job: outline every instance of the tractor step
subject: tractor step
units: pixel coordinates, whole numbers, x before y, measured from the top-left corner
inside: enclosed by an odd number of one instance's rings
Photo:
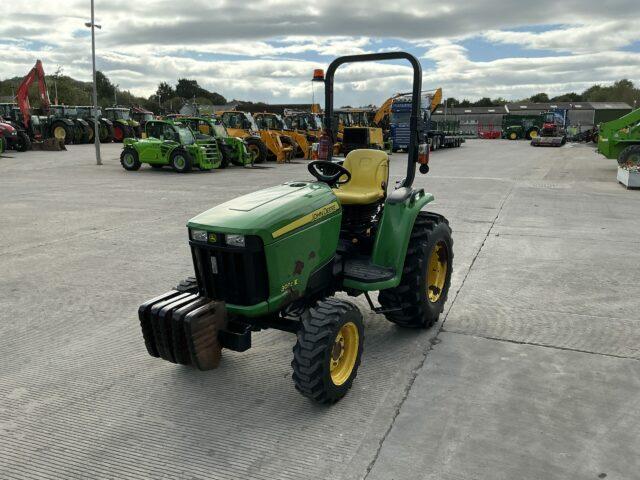
[[[226,320],[224,303],[201,297],[195,293],[172,290],[146,302],[139,307],[138,313],[145,344],[150,355],[175,363],[193,366],[200,370],[209,370],[217,367],[220,359],[222,346],[218,338],[218,333],[226,327]]]
[[[391,268],[379,266],[371,263],[367,260],[361,259],[350,259],[345,261],[343,274],[345,278],[356,281],[367,283],[373,283],[392,279],[395,275],[395,270]]]

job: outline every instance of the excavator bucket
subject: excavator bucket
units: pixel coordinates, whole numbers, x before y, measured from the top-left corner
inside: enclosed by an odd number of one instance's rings
[[[39,142],[32,142],[32,150],[51,151],[58,151],[67,150],[65,143],[63,139],[49,138]]]
[[[531,146],[561,147],[561,146],[565,145],[566,141],[566,137],[562,136],[563,137],[547,137],[539,136],[531,139]]]

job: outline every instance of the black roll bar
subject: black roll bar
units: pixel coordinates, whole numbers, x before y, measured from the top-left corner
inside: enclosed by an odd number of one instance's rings
[[[325,78],[325,125],[328,135],[334,141],[338,136],[334,136],[333,125],[333,92],[334,74],[338,67],[344,64],[349,63],[405,59],[411,63],[414,73],[413,77],[412,100],[410,123],[410,140],[408,152],[407,174],[400,187],[411,187],[415,177],[415,166],[418,161],[418,152],[419,142],[424,140],[424,126],[420,116],[420,108],[422,84],[422,71],[421,66],[417,58],[408,52],[386,52],[380,53],[344,56],[336,58],[329,66]],[[332,149],[330,148],[327,160],[331,162]]]

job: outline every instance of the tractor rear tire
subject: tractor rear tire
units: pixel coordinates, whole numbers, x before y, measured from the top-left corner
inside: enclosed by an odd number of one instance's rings
[[[305,311],[301,317],[301,326],[297,334],[297,342],[293,349],[294,357],[292,362],[294,387],[303,395],[319,403],[326,404],[335,403],[345,395],[350,388],[356,376],[362,353],[364,336],[364,325],[360,311],[351,303],[333,298],[328,298],[318,302],[315,306]]]
[[[445,217],[429,212],[419,212],[412,231],[405,259],[401,281],[397,287],[380,291],[378,301],[385,310],[392,310],[384,314],[388,320],[402,327],[429,329],[438,319],[446,302],[451,280],[453,253],[453,242],[449,225]]]
[[[113,127],[113,141],[118,143],[122,143],[122,142],[126,136],[126,131],[124,126],[116,124],[114,124]]]
[[[171,158],[170,163],[175,172],[182,173],[186,173],[192,171],[192,159],[189,153],[181,149],[178,149],[171,154]]]
[[[73,129],[71,128],[63,122],[58,121],[51,124],[51,131],[52,137],[62,141],[66,144],[69,144],[73,141],[74,133]]]
[[[139,159],[138,154],[136,150],[132,148],[125,148],[122,152],[120,157],[121,161],[121,164],[125,170],[132,171],[136,171],[140,169],[141,165]]]
[[[245,140],[247,144],[247,148],[250,154],[254,155],[253,163],[263,163],[267,161],[268,154],[268,150],[266,146],[262,140],[257,138],[248,137]]]
[[[77,123],[74,123],[73,128],[72,126],[73,132],[73,144],[80,144],[84,143],[83,138],[84,140],[84,131],[83,126]]]
[[[536,127],[532,128],[526,133],[526,139],[529,140],[530,140],[539,136],[539,131]]]
[[[623,150],[618,157],[617,161],[620,167],[632,168],[640,166],[640,145],[636,144],[628,147]]]
[[[15,147],[16,151],[20,152],[24,152],[32,148],[30,139],[28,135],[23,131],[17,131],[17,139],[15,143]]]
[[[99,137],[100,143],[112,143],[114,136],[114,131],[113,126],[105,123],[101,122],[99,128]]]

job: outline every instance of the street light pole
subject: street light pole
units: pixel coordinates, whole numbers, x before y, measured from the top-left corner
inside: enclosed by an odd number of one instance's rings
[[[92,50],[93,89],[93,107],[94,129],[94,140],[96,155],[96,164],[100,166],[102,164],[100,148],[99,131],[98,103],[97,98],[96,62],[95,61],[95,28],[101,29],[101,26],[95,24],[94,6],[94,0],[91,0],[91,23],[85,23],[86,26],[91,28]]]

